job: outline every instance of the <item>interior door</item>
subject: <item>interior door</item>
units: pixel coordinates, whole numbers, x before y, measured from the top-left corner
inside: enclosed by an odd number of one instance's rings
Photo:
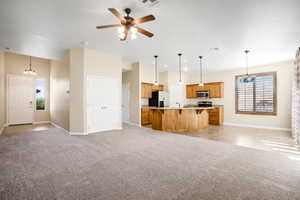
[[[122,121],[125,122],[129,122],[129,111],[130,95],[130,85],[129,83],[125,83],[125,85],[123,82],[122,87]]]
[[[122,125],[121,120],[122,122],[121,99],[121,81],[118,79],[102,77],[98,77],[90,76],[87,81],[87,123],[88,133],[92,133],[116,129],[121,129]]]
[[[34,80],[32,77],[12,75],[8,75],[7,79],[8,89],[7,93],[8,115],[8,124],[12,125],[13,124],[22,124],[33,123],[34,107]]]

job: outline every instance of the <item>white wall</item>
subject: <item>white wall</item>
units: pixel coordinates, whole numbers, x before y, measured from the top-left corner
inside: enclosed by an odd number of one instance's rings
[[[70,63],[70,53],[68,50],[64,55],[62,59],[58,61],[50,61],[51,68],[50,75],[50,113],[51,121],[57,125],[69,131],[69,101],[70,93],[69,95],[70,87],[70,71],[69,67]]]
[[[113,78],[120,80],[120,85],[119,83],[120,90],[120,94],[116,94],[116,97],[120,98],[120,103],[119,107],[121,108],[121,91],[122,69],[123,67],[122,58],[103,53],[96,50],[89,49],[83,48],[78,49],[71,49],[70,54],[70,130],[71,134],[87,134],[87,77],[92,75],[93,76],[97,76]],[[99,87],[99,91],[101,91],[101,87],[111,87],[108,85],[106,86],[100,85],[95,87],[95,88]]]
[[[291,99],[292,77],[292,70],[293,62],[289,61],[283,62],[249,68],[249,73],[272,72],[277,72],[277,105],[278,107],[276,116],[256,115],[239,114],[235,114],[235,76],[238,75],[245,74],[245,69],[239,69],[231,71],[227,71],[215,73],[210,73],[206,75],[206,82],[224,82],[224,99],[213,99],[214,104],[220,104],[224,105],[224,119],[225,123],[230,124],[235,124],[252,126],[260,126],[276,128],[291,129]],[[198,83],[198,79],[197,75],[190,75],[188,82],[191,83]]]

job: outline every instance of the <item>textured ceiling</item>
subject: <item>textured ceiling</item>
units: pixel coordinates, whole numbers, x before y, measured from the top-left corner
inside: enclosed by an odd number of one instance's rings
[[[123,57],[127,61],[133,61],[142,60],[151,66],[153,54],[158,54],[161,70],[175,71],[178,67],[177,52],[183,52],[184,64],[190,72],[197,69],[198,56],[203,54],[205,65],[209,71],[220,71],[244,66],[245,61],[243,52],[246,48],[252,50],[249,57],[250,65],[257,65],[292,59],[297,48],[300,44],[300,28],[299,24],[300,16],[300,0],[294,0],[171,0],[161,0],[156,6],[149,8],[137,0],[44,0],[40,1],[34,0],[0,0],[0,48],[9,47],[12,52],[47,58],[56,59],[60,57],[65,49],[79,47],[81,41],[88,41],[87,47],[92,48]],[[157,19],[156,21],[141,25],[155,34],[153,38],[149,39],[139,34],[138,39],[122,42],[118,40],[116,29],[96,30],[95,25],[116,23],[118,21],[107,10],[108,6],[121,10],[128,6],[133,9],[132,17],[140,17],[149,14],[154,14]],[[215,47],[219,48],[219,52],[210,49]]]

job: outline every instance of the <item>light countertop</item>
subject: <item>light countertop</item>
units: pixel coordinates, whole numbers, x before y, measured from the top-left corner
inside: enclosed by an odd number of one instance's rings
[[[145,106],[141,108],[146,108],[158,110],[173,110],[171,109],[176,110],[205,110],[214,109],[214,107],[179,107],[181,108],[177,107],[153,107]]]

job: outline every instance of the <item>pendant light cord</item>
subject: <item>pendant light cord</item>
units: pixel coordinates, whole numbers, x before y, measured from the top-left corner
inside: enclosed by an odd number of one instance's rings
[[[157,73],[157,60],[158,56],[156,55],[154,56],[155,60],[155,83],[158,83],[158,81],[157,78],[158,80]]]
[[[202,58],[204,57],[200,56],[199,55],[200,63],[200,83],[203,83],[203,75],[202,62]]]
[[[249,68],[248,63],[248,54],[250,51],[249,50],[245,50],[246,58],[246,75],[248,76],[249,75],[248,70],[248,66]]]
[[[179,82],[182,82],[182,77],[181,64],[181,58],[182,54],[180,53],[178,54],[179,58]]]

